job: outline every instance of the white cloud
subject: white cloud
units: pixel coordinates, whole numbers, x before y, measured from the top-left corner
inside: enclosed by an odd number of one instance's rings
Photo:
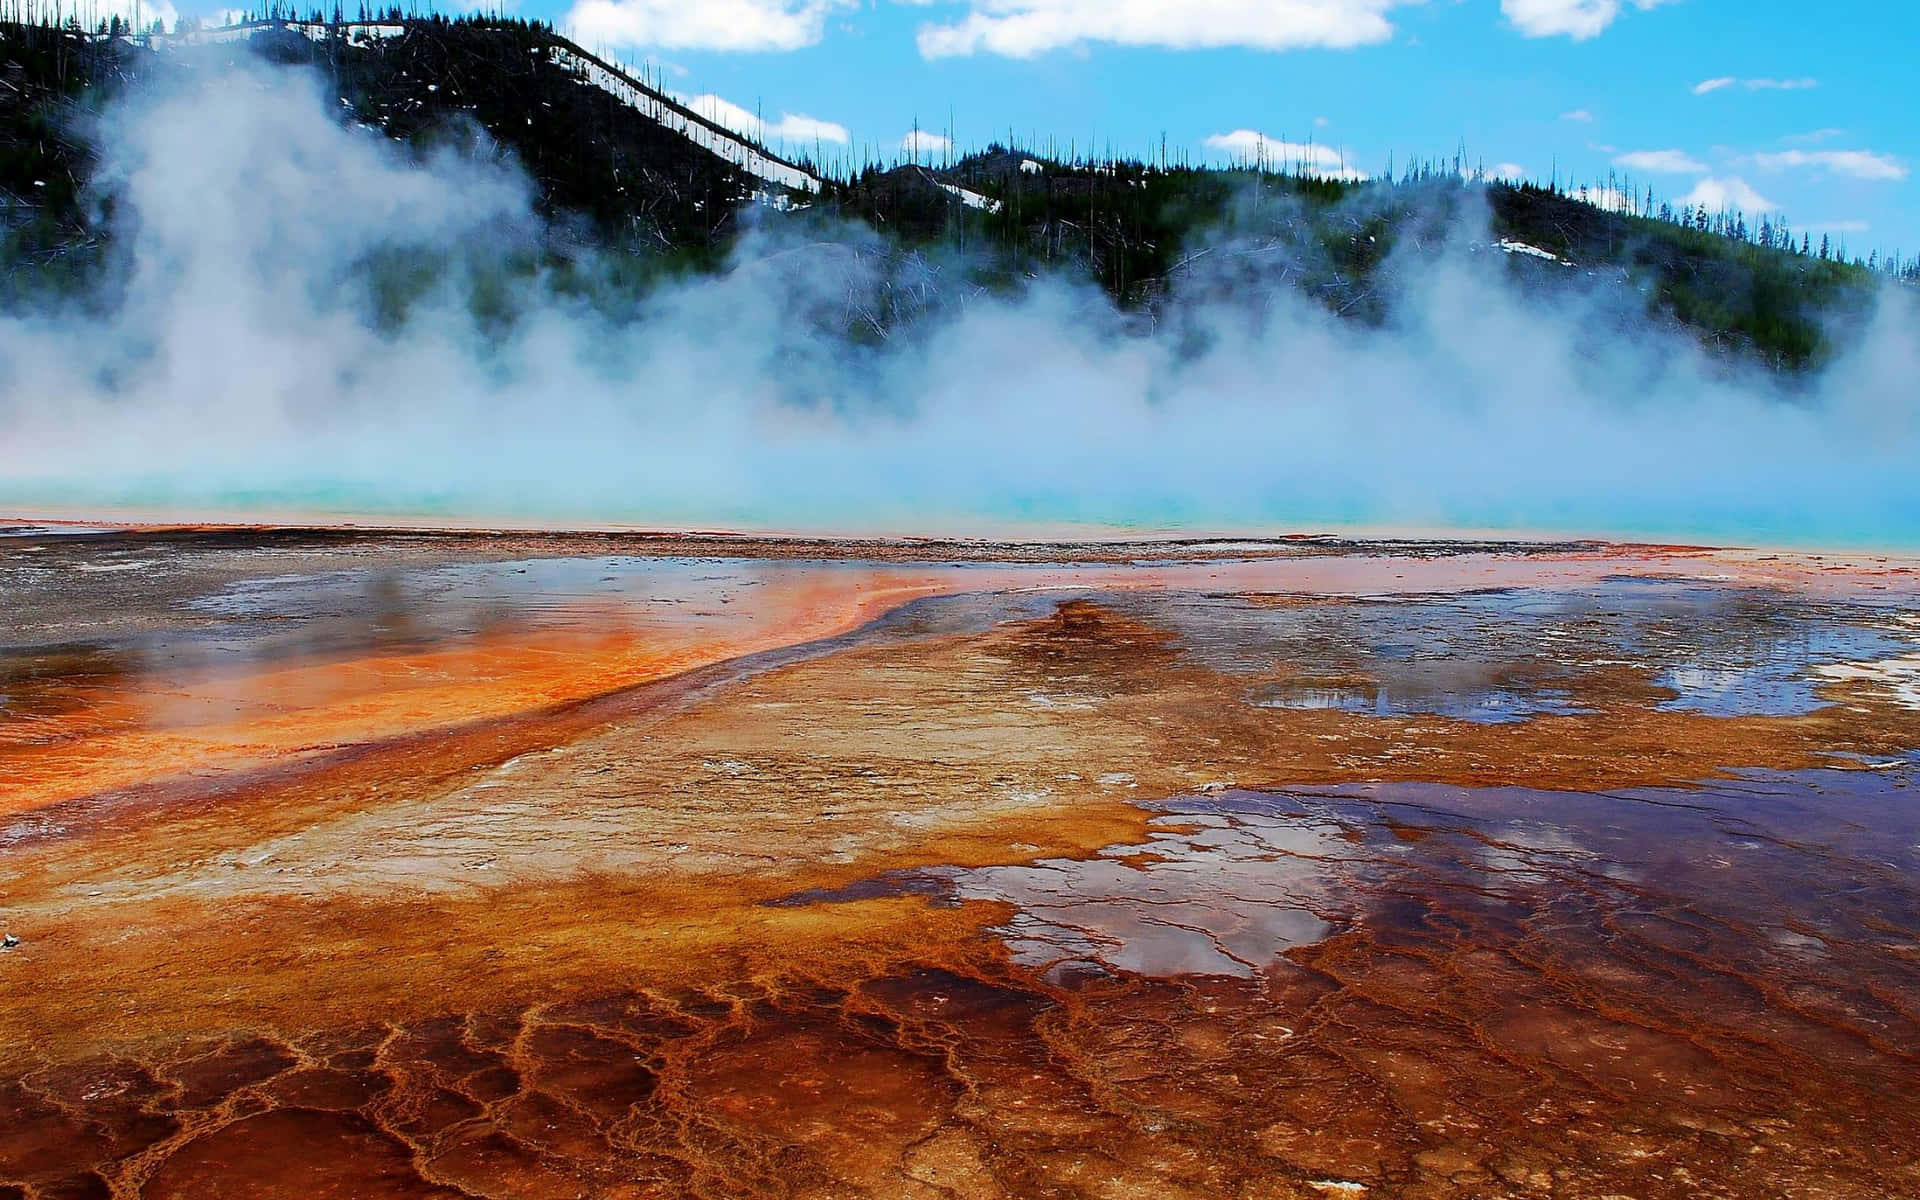
[[[1240,47],[1271,51],[1311,47],[1344,49],[1389,40],[1394,30],[1386,14],[1394,8],[1420,0],[1185,0],[1181,4],[1151,0],[969,0],[969,13],[955,23],[924,25],[918,35],[919,50],[927,59],[988,52],[1013,57],[1029,57],[1053,50],[1093,43],[1185,49]]]
[[[77,11],[82,22],[90,28],[101,22],[109,22],[116,14],[130,27],[143,31],[149,28],[155,19],[162,21],[166,29],[173,30],[178,26],[179,15],[173,4],[161,0],[157,3],[147,0],[104,0],[81,8],[64,7],[58,11],[62,13]]]
[[[843,145],[848,144],[850,137],[847,128],[837,123],[821,120],[802,114],[783,114],[779,122],[767,127],[768,135],[779,140],[802,142],[828,142]]]
[[[1460,171],[1461,177],[1469,181],[1494,181],[1517,182],[1524,180],[1527,176],[1525,168],[1520,164],[1509,162],[1501,162],[1491,165],[1484,164],[1473,167],[1462,167]]]
[[[1857,179],[1879,181],[1898,181],[1908,177],[1909,169],[1892,156],[1864,150],[1841,150],[1813,151],[1795,150],[1761,153],[1752,156],[1753,163],[1761,169],[1773,171],[1800,168],[1816,169]]]
[[[826,19],[833,10],[857,5],[858,0],[591,0],[576,0],[564,23],[576,37],[588,44],[721,51],[790,51],[817,43],[823,35]]]
[[[1705,174],[1709,168],[1703,163],[1678,149],[1632,151],[1621,154],[1613,159],[1614,165],[1634,170],[1658,173],[1687,174]]]
[[[713,94],[680,99],[692,110],[716,124],[765,144],[784,141],[801,142],[828,142],[845,145],[849,140],[849,132],[844,126],[801,114],[783,114],[778,122],[768,122],[753,112]]]
[[[917,158],[924,155],[937,155],[952,151],[953,143],[951,139],[942,135],[924,130],[913,130],[901,138],[898,145],[900,150]]]
[[[1227,133],[1211,135],[1203,142],[1208,148],[1223,152],[1239,162],[1278,170],[1291,171],[1323,177],[1358,181],[1368,178],[1367,173],[1348,165],[1344,154],[1336,148],[1322,144],[1293,142],[1244,128]]]
[[[1711,177],[1700,180],[1693,189],[1680,199],[1679,204],[1689,208],[1704,207],[1713,212],[1735,209],[1751,213],[1777,211],[1778,206],[1755,190],[1741,178],[1731,176],[1724,178]]]
[[[1588,110],[1583,108],[1569,111],[1561,114],[1560,119],[1566,121],[1581,123],[1591,123],[1594,119],[1594,115]]]
[[[1501,10],[1516,30],[1526,37],[1568,36],[1576,40],[1584,40],[1598,35],[1617,19],[1627,7],[1647,10],[1674,0],[1501,0]]]
[[[1780,141],[1789,144],[1817,144],[1843,135],[1846,130],[1835,127],[1827,127],[1814,130],[1804,134],[1783,136]]]
[[[1732,76],[1722,76],[1701,81],[1692,88],[1693,95],[1703,95],[1739,84],[1747,90],[1806,90],[1818,87],[1818,81],[1810,77],[1776,79],[1772,78],[1752,78],[1741,80]]]
[[[1581,186],[1574,194],[1577,199],[1608,211],[1632,214],[1638,211],[1638,204],[1633,196],[1619,189],[1605,186]]]

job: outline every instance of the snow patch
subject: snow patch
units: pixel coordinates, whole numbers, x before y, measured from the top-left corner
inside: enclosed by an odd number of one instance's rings
[[[790,192],[784,191],[758,190],[753,195],[753,201],[781,212],[792,212],[807,209],[810,205],[795,198]]]
[[[403,36],[407,27],[401,22],[342,22],[336,25],[328,22],[261,20],[199,29],[181,30],[151,39],[156,46],[189,46],[222,44],[245,40],[258,33],[287,29],[317,42],[325,41],[336,34],[349,42],[364,43]]]
[[[1496,244],[1496,248],[1508,254],[1519,254],[1554,262],[1573,267],[1573,263],[1547,250],[1518,241],[1502,238]]]
[[[550,52],[550,61],[666,128],[685,137],[762,181],[799,192],[818,193],[822,185],[818,178],[768,154],[734,134],[702,118],[592,58],[555,45]]]
[[[635,82],[623,73],[586,54],[555,45],[548,52],[553,63],[666,128],[681,135],[765,183],[792,191],[818,193],[823,185],[817,177],[760,149],[756,145]],[[405,35],[405,23],[388,21],[339,23],[267,20],[185,31],[153,39],[160,45],[213,45],[245,40],[258,33],[285,29],[321,43],[337,36],[358,45]],[[998,207],[978,194],[951,189],[972,207]],[[792,202],[761,192],[766,203],[787,208]]]
[[[999,211],[1000,203],[990,198],[954,184],[942,181],[938,184],[946,191],[960,200],[965,206],[991,213]]]

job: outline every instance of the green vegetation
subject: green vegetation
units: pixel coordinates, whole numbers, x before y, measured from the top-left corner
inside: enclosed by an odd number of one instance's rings
[[[1349,320],[1380,321],[1390,316],[1390,275],[1430,261],[1483,212],[1489,238],[1544,251],[1507,257],[1527,287],[1620,286],[1651,315],[1690,329],[1707,345],[1791,371],[1819,363],[1870,302],[1881,276],[1920,281],[1920,265],[1899,258],[1854,262],[1768,218],[1752,229],[1741,214],[1657,209],[1651,196],[1602,208],[1560,186],[1474,181],[1457,161],[1413,164],[1392,178],[1348,182],[1246,167],[1210,169],[1162,161],[1060,161],[1001,146],[943,164],[887,163],[824,172],[819,194],[793,197],[792,212],[753,203],[769,186],[555,64],[552,49],[585,55],[539,22],[359,14],[359,19],[405,23],[403,36],[358,38],[338,13],[297,30],[276,10],[249,39],[196,47],[177,34],[166,51],[115,23],[86,32],[75,26],[0,21],[0,299],[17,304],[30,295],[111,294],[112,190],[92,186],[95,134],[112,99],[145,77],[255,57],[318,70],[342,101],[342,114],[424,153],[449,143],[466,154],[510,156],[531,178],[548,237],[489,262],[449,262],[400,248],[364,265],[370,309],[385,326],[397,329],[411,306],[457,272],[483,322],[511,322],[517,281],[539,274],[545,285],[611,312],[630,310],[658,281],[721,266],[748,219],[846,242],[848,221],[876,231],[857,251],[883,260],[883,305],[838,318],[855,338],[874,338],[944,302],[928,264],[943,263],[970,289],[1009,290],[1044,272],[1083,273],[1126,308],[1150,314],[1176,290],[1295,288]],[[956,187],[990,202],[965,204]]]

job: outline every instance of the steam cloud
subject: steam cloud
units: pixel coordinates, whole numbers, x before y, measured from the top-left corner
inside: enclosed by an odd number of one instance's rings
[[[263,67],[132,101],[106,123],[105,171],[130,259],[123,292],[108,302],[0,317],[0,501],[14,506],[459,515],[466,518],[873,532],[978,531],[1073,522],[1273,532],[1345,523],[1920,547],[1920,337],[1911,300],[1890,290],[1853,348],[1811,380],[1789,383],[1719,361],[1619,308],[1618,290],[1564,288],[1550,303],[1510,285],[1501,255],[1471,250],[1471,229],[1436,263],[1403,274],[1387,328],[1346,323],[1234,257],[1236,275],[1187,273],[1158,330],[1145,335],[1092,287],[1041,279],[1014,298],[976,297],[877,347],[823,336],[807,316],[857,307],[882,284],[868,235],[853,229],[831,246],[748,235],[725,274],[659,285],[634,313],[614,317],[535,278],[517,285],[522,317],[502,333],[472,315],[469,279],[450,273],[397,326],[377,320],[365,282],[369,258],[397,249],[466,262],[539,242],[527,183],[511,168],[450,152],[416,164],[376,133],[338,125],[310,77]]]

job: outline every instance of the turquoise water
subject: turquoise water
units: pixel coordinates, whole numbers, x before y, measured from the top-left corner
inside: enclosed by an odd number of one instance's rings
[[[1382,536],[1604,540],[1791,549],[1827,549],[1903,554],[1920,552],[1920,497],[1886,491],[1842,512],[1807,506],[1792,496],[1668,512],[1652,504],[1491,504],[1458,506],[1442,514],[1406,512],[1363,500],[1311,499],[1236,509],[1188,503],[1081,499],[1066,495],[1012,499],[994,506],[922,509],[881,499],[864,501],[812,498],[786,503],[746,498],[724,503],[696,503],[655,496],[639,504],[501,497],[492,488],[451,489],[365,488],[334,482],[226,489],[174,483],[125,486],[107,482],[27,487],[0,482],[0,518],[115,521],[122,518],[226,523],[285,522],[487,525],[559,529],[616,527],[653,529],[761,531],[832,536],[971,536],[1011,540],[1132,536],[1214,536],[1262,538],[1304,533]]]

